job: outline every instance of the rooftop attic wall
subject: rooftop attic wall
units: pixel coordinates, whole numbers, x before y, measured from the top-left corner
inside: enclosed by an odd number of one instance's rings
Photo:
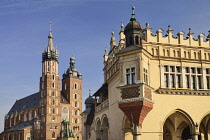
[[[195,40],[195,37],[193,35],[195,34],[191,32],[191,29],[188,30],[190,31],[186,34],[183,31],[179,32],[175,35],[174,36],[173,31],[174,30],[170,29],[170,25],[169,27],[167,31],[166,30],[166,35],[163,34],[164,30],[160,29],[156,31],[156,34],[153,34],[151,30],[153,29],[151,28],[149,28],[147,24],[147,27],[145,29],[145,35],[144,37],[146,42],[155,42],[165,44],[170,44],[179,45],[201,47],[210,47],[210,41],[209,39],[210,35],[204,36],[206,35],[202,33],[197,36]],[[186,35],[187,36],[185,38],[184,35]],[[209,35],[210,33],[210,32],[208,33]]]

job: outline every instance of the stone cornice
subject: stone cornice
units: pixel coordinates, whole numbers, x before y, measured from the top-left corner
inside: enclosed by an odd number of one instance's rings
[[[158,89],[156,90],[158,94],[162,94],[173,95],[187,95],[202,96],[210,96],[210,90],[194,90],[180,89],[181,90],[175,89]]]
[[[119,104],[122,103],[137,102],[140,101],[145,101],[153,104],[155,103],[151,100],[143,97],[137,97],[139,98],[134,98],[119,100],[118,102]]]

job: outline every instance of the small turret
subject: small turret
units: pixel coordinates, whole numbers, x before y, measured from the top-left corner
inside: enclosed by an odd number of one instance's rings
[[[114,31],[112,31],[111,34],[112,36],[110,40],[110,50],[112,50],[116,44],[116,40],[114,36]]]
[[[63,78],[63,79],[71,77],[77,78],[81,79],[82,78],[82,74],[77,71],[75,67],[75,58],[73,57],[70,58],[70,64],[69,62],[70,66],[67,70],[66,73],[64,71]]]
[[[124,33],[126,37],[126,47],[128,47],[132,45],[136,45],[141,46],[141,40],[143,33],[143,29],[139,22],[136,21],[134,10],[135,10],[135,7],[132,7],[132,13],[130,21],[126,26],[124,30]]]
[[[121,21],[121,26],[120,24],[121,29],[119,33],[119,43],[121,49],[124,45],[125,43],[125,37],[124,30],[124,26],[122,22]]]

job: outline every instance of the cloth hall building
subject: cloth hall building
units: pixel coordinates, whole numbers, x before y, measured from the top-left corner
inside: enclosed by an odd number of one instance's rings
[[[174,36],[170,25],[166,31],[166,35],[163,35],[164,30],[160,29],[155,33],[152,33],[148,23],[144,29],[136,19],[134,12],[135,7],[132,7],[132,15],[129,23],[123,29],[123,24],[119,33],[119,42],[117,42],[112,31],[109,51],[105,50],[104,59],[104,83],[93,95],[86,99],[86,109],[82,112],[83,126],[83,140],[210,140],[210,38],[210,30],[207,36],[200,34],[194,40],[194,35],[190,28],[185,38],[183,31]]]
[[[62,90],[60,87],[60,78],[58,74],[58,50],[54,48],[53,42],[53,38],[51,28],[50,33],[48,37],[48,46],[43,50],[42,57],[42,75],[40,78],[40,87],[39,92],[35,93],[23,98],[16,101],[10,110],[5,117],[5,122],[4,131],[0,135],[0,140],[53,140],[51,139],[60,140],[68,140],[72,139],[80,140],[82,139],[81,132],[82,125],[81,118],[80,114],[82,110],[82,75],[76,70],[75,65],[75,60],[72,56],[70,59],[70,66],[67,70],[62,76]]]

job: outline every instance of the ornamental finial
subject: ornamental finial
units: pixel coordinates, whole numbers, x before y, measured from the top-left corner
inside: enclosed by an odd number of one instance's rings
[[[91,93],[91,89],[89,89],[89,97],[92,97]]]
[[[114,31],[112,29],[111,35],[113,36],[114,35]]]
[[[124,27],[123,22],[121,22],[121,23],[121,27],[120,25],[121,29],[122,31]]]
[[[133,5],[132,8],[132,15],[130,21],[136,21],[135,14],[134,9],[135,11],[135,7]]]

